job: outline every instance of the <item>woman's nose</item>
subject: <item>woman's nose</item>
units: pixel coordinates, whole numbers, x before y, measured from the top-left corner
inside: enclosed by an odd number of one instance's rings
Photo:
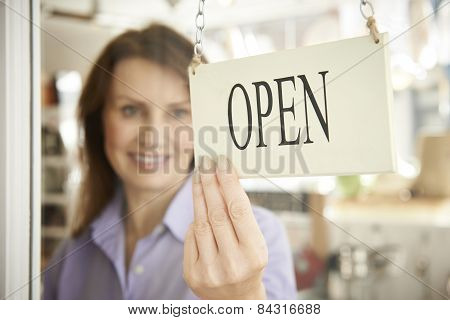
[[[144,148],[149,151],[156,149],[167,148],[170,140],[169,135],[170,133],[169,126],[164,124],[164,120],[163,122],[162,119],[153,118],[152,120],[146,121],[146,123],[140,126],[139,129],[138,143],[140,148]]]

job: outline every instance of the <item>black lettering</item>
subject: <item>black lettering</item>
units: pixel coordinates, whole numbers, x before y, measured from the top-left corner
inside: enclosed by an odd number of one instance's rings
[[[329,71],[323,71],[318,73],[321,74],[323,82],[324,97],[325,109],[325,121],[324,119],[310,86],[307,80],[305,75],[300,75],[298,76],[303,83],[304,91],[304,101],[306,121],[307,135],[307,140],[303,143],[314,143],[310,140],[309,131],[309,123],[307,109],[307,102],[306,95],[307,93],[312,104],[319,121],[329,143],[329,130],[328,123],[327,106],[326,91],[325,80],[325,76]]]
[[[228,117],[229,127],[232,139],[234,143],[238,149],[243,150],[247,147],[250,141],[251,136],[252,114],[249,96],[248,95],[243,85],[239,84],[235,84],[232,88],[230,94],[228,102]],[[246,143],[242,146],[241,146],[237,143],[234,131],[233,123],[232,118],[232,100],[234,91],[236,88],[240,88],[244,94],[244,95],[246,102],[247,109],[248,129],[248,134]]]
[[[258,117],[259,139],[259,143],[256,147],[267,147],[263,140],[263,136],[262,119],[263,117],[267,117],[271,112],[272,111],[273,99],[271,89],[268,83],[264,81],[259,81],[261,82],[253,82],[253,86],[254,85],[256,89],[257,109]],[[267,94],[268,102],[267,111],[264,113],[261,112],[260,88],[262,85],[265,89]]]
[[[288,81],[292,82],[295,90],[295,78],[293,76],[289,77],[281,78],[273,80],[277,82],[278,88],[279,101],[280,119],[280,126],[281,134],[282,138],[280,143],[279,146],[284,145],[288,145],[297,144],[299,143],[300,135],[300,129],[296,140],[287,141],[286,138],[284,118],[284,113],[290,111],[293,115],[295,121],[294,103],[294,99],[292,99],[292,103],[291,107],[287,108],[284,108],[283,104],[282,83]]]

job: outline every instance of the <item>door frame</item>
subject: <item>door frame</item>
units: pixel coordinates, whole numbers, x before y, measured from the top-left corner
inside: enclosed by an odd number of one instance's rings
[[[40,211],[41,193],[41,149],[40,64],[40,0],[1,0],[0,5],[0,71],[0,132],[0,295],[0,299],[40,299],[40,263],[41,215]]]

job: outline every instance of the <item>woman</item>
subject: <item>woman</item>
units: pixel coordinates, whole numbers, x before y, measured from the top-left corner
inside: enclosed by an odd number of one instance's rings
[[[222,156],[216,161],[205,157],[199,169],[193,170],[193,151],[187,68],[192,58],[193,44],[173,30],[161,25],[152,25],[141,31],[129,31],[112,40],[101,53],[86,82],[79,102],[79,120],[84,133],[84,148],[82,154],[84,172],[79,201],[71,237],[60,246],[45,272],[44,299],[295,299],[296,295],[293,267],[290,249],[282,225],[268,210],[251,205],[230,163]]]

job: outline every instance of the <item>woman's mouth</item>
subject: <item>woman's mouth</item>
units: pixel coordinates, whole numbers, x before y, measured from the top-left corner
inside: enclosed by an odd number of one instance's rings
[[[149,171],[153,171],[157,170],[161,168],[167,164],[170,157],[169,155],[158,155],[146,153],[128,153],[128,157],[133,163],[135,165],[141,170],[145,173]]]

